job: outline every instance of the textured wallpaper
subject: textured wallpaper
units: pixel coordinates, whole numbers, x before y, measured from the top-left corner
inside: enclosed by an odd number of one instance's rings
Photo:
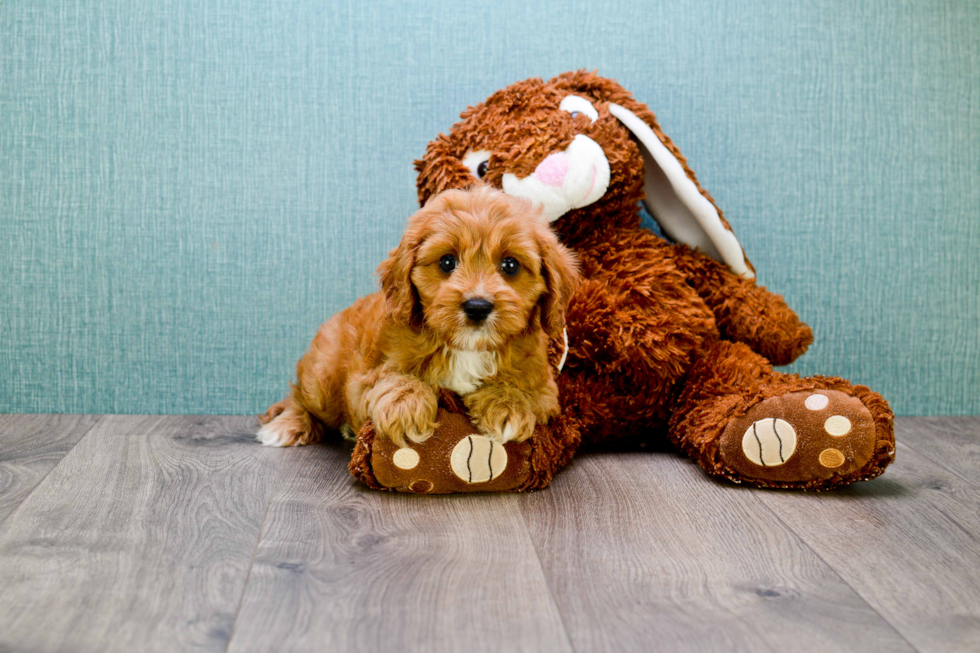
[[[0,22],[0,412],[255,413],[284,394],[298,359],[322,320],[377,286],[373,272],[415,207],[413,159],[468,106],[513,81],[584,67],[618,79],[653,109],[736,229],[764,284],[782,295],[816,331],[817,342],[792,371],[842,375],[881,391],[900,414],[980,414],[980,4],[973,2],[750,0],[727,2],[572,1],[567,3],[347,2],[316,0],[1,0]]]

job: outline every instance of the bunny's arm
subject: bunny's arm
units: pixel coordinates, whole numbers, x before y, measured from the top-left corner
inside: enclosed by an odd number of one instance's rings
[[[579,254],[583,279],[569,306],[566,322],[569,346],[567,367],[592,370],[640,393],[667,389],[687,370],[693,357],[705,340],[719,338],[714,315],[674,264],[671,246],[650,231],[638,227],[634,229],[619,228],[598,233],[588,242],[574,244]]]
[[[776,365],[789,364],[802,354],[813,341],[813,331],[798,318],[781,297],[756,284],[753,280],[740,277],[731,272],[727,267],[702,253],[683,245],[674,245],[676,267],[683,272],[690,284],[714,313],[719,331],[727,339],[744,343]]]

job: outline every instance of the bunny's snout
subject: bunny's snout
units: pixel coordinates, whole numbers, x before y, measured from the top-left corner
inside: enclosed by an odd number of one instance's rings
[[[543,183],[555,187],[561,187],[569,170],[569,157],[564,151],[548,155],[537,167],[533,175]]]
[[[543,207],[544,216],[550,221],[554,221],[570,210],[593,204],[606,193],[610,179],[610,169],[608,160],[600,145],[586,135],[578,134],[565,150],[551,153],[539,163],[532,174],[522,179],[511,173],[504,174],[502,180],[503,190],[508,194],[528,199]]]

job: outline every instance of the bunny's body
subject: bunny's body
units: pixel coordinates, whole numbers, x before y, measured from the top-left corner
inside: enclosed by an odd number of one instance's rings
[[[812,334],[780,297],[755,284],[754,271],[727,222],[649,110],[615,82],[589,73],[567,73],[547,82],[535,78],[509,86],[464,113],[449,134],[434,139],[417,165],[420,203],[447,188],[464,187],[479,179],[541,205],[564,245],[574,250],[581,261],[583,281],[571,302],[567,316],[568,356],[558,381],[563,413],[552,426],[565,440],[536,465],[565,465],[581,439],[587,443],[668,438],[713,475],[761,486],[823,489],[879,475],[894,457],[892,414],[882,396],[837,377],[802,378],[773,371],[772,365],[789,364],[812,343]],[[641,199],[674,243],[639,226]]]

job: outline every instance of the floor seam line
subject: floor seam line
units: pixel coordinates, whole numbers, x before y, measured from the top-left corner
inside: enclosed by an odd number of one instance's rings
[[[976,481],[963,475],[954,469],[924,453],[914,446],[903,440],[899,444],[904,447],[909,449],[913,453],[927,460],[936,466],[950,473],[968,485],[976,489],[980,490],[980,484],[977,484]]]
[[[832,573],[876,614],[904,641],[915,651],[922,653],[921,649],[908,639],[904,633],[885,615],[880,612],[860,591],[844,578],[838,570],[832,565],[816,550],[812,547],[810,543],[786,522],[779,513],[774,510],[754,494],[753,499],[775,518],[787,531],[791,533],[829,569]]]
[[[64,454],[61,459],[46,472],[30,490],[13,510],[0,521],[0,528],[11,517],[16,514],[32,495],[43,483],[54,470],[58,468],[72,451],[86,438],[87,438],[93,429],[102,422],[106,415],[100,414],[90,426],[68,450]]]
[[[252,570],[253,570],[259,546],[261,545],[276,489],[279,485],[282,463],[280,458],[276,465],[276,481],[271,488],[262,522],[250,560],[248,571],[247,571],[242,591],[236,606],[235,617],[229,632],[228,638],[224,650],[227,652],[233,640],[234,633],[239,619],[241,609],[249,584]]]
[[[538,548],[531,535],[531,531],[519,499],[518,502],[518,510],[525,528],[525,532],[534,554],[543,581],[548,593],[557,613],[570,650],[574,653],[576,653],[576,649],[572,639],[571,634],[567,626],[564,615],[557,600],[548,578],[544,571],[543,565]],[[552,492],[555,490],[549,487],[546,491]],[[525,494],[522,496],[526,497],[529,495]]]

